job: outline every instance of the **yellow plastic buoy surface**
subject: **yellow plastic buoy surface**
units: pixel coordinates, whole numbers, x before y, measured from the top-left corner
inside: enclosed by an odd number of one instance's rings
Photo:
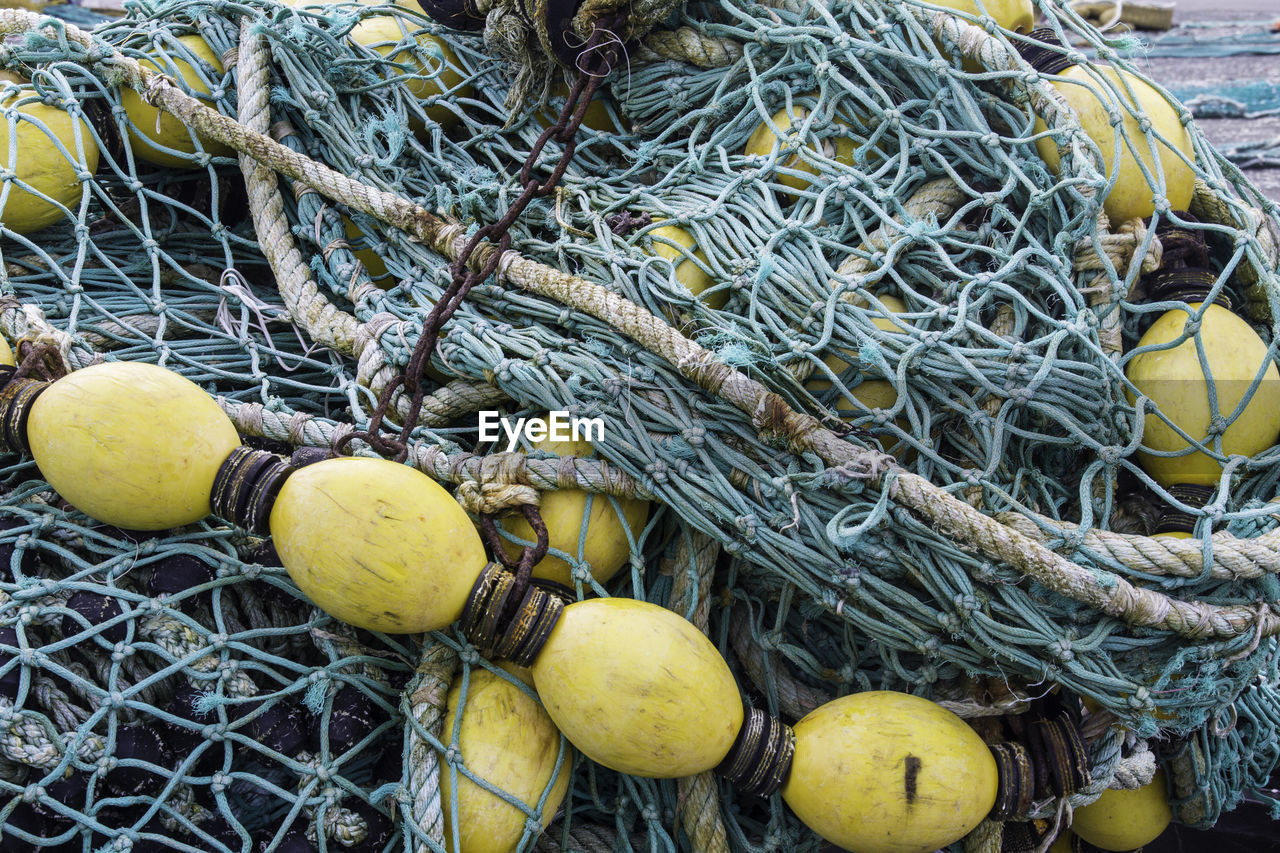
[[[337,458],[309,465],[292,474],[284,483],[270,515],[270,529],[281,561],[301,590],[321,609],[354,626],[393,633],[415,633],[443,628],[459,618],[468,595],[487,562],[482,543],[467,515],[446,490],[414,468],[381,459]]]
[[[800,128],[809,116],[810,110],[804,107],[793,106],[790,112],[785,108],[772,115],[772,123],[777,129],[776,133],[768,122],[763,122],[755,129],[745,145],[744,155],[770,157],[777,151],[796,147],[796,140],[790,139],[793,127]],[[820,174],[819,166],[806,160],[797,152],[779,165],[780,170],[775,179],[778,183],[795,191],[801,191],[809,187]],[[818,143],[812,141],[805,145],[809,150],[846,165],[852,165],[855,146],[854,140],[847,135],[834,135],[830,138],[824,138]],[[839,122],[834,122],[837,129],[847,133],[848,127]],[[802,174],[785,174],[781,169],[788,170]]]
[[[440,734],[444,743],[450,744],[460,709],[463,714],[457,744],[466,769],[534,809],[551,782],[561,744],[560,734],[543,708],[516,685],[502,676],[481,668],[472,668],[464,705],[461,701],[461,678],[456,678],[448,695],[446,720]],[[509,853],[516,848],[526,828],[526,812],[476,784],[459,770],[457,777],[457,810],[453,808],[454,787],[449,767],[441,763],[440,788],[447,850],[463,853]],[[566,745],[564,758],[542,808],[541,825],[545,828],[563,801],[571,776],[572,752]],[[458,828],[458,846],[454,844],[454,823]],[[503,665],[511,672],[517,668]]]
[[[585,111],[581,127],[601,133],[615,135],[628,133],[627,128],[623,126],[621,115],[616,121],[609,109],[608,103],[610,95],[602,87],[594,94]],[[552,87],[550,94],[554,100],[545,105],[538,114],[541,123],[545,126],[555,122],[563,109],[570,90],[563,82],[557,82]]]
[[[799,819],[828,841],[857,853],[930,853],[963,837],[985,818],[995,803],[997,788],[997,766],[984,741],[957,716],[924,699],[901,693],[878,691],[847,695],[819,707],[795,725],[795,752],[790,774],[780,793]]]
[[[850,396],[872,409],[889,409],[897,402],[897,393],[891,381],[877,379],[862,381],[850,391]],[[851,361],[857,361],[857,352],[847,350],[837,353],[830,353],[823,358],[823,362],[833,373],[839,374],[849,369]],[[883,304],[885,312],[894,314],[905,313],[908,309],[906,304],[901,298],[890,295],[877,295],[876,299]],[[847,421],[864,414],[848,399],[841,395],[835,402],[836,411]],[[820,394],[830,389],[832,382],[820,374],[806,383],[811,393]],[[900,328],[886,316],[872,317],[872,324],[885,332],[898,333]]]
[[[532,667],[535,686],[554,723],[577,748],[594,761],[620,772],[651,778],[674,778],[692,775],[716,767],[730,750],[743,719],[743,707],[736,683],[723,658],[713,644],[686,619],[660,606],[631,599],[607,598],[568,604]]]
[[[675,279],[690,291],[693,296],[700,299],[709,307],[717,310],[722,309],[728,300],[728,289],[722,288],[703,296],[703,292],[714,286],[718,282],[698,264],[708,265],[707,256],[697,245],[694,237],[683,227],[676,225],[663,225],[649,231],[653,254],[672,262],[675,268]]]
[[[196,152],[197,144],[188,128],[177,118],[145,102],[139,93],[129,87],[121,87],[121,103],[129,118],[128,143],[135,156],[153,164],[173,168],[193,168],[197,165],[190,159],[161,149],[170,149],[190,156]],[[174,50],[168,62],[158,57],[140,60],[140,64],[149,69],[173,77],[182,89],[197,97],[210,95],[211,90],[203,79],[217,80],[225,70],[219,58],[200,35],[190,34],[179,37],[177,41],[206,68],[199,70]],[[201,139],[200,145],[205,152],[213,156],[230,156],[234,150],[219,142]]]
[[[1074,834],[1069,830],[1064,830],[1057,837],[1049,849],[1049,853],[1074,853]]]
[[[1136,790],[1108,789],[1093,803],[1075,810],[1070,829],[1086,842],[1106,851],[1128,851],[1140,848],[1157,838],[1172,820],[1172,811],[1168,802],[1164,772],[1158,771],[1149,784]]]
[[[350,218],[343,216],[344,230],[352,252],[363,265],[370,280],[379,287],[388,288],[396,284],[395,278],[389,274],[385,261],[371,246],[372,238],[364,233]]]
[[[8,341],[0,336],[0,364],[14,366],[16,363],[13,351]]]
[[[351,30],[350,38],[384,56],[390,61],[402,66],[401,70],[389,69],[387,74],[404,75],[403,83],[412,96],[421,100],[448,93],[457,98],[471,97],[473,91],[470,85],[464,85],[458,57],[448,43],[424,30],[419,30],[412,21],[396,15],[373,15],[363,19]],[[425,109],[426,114],[443,127],[457,122],[457,115],[445,105],[438,103]],[[421,132],[422,127],[415,127],[415,131]]]
[[[1164,196],[1175,211],[1189,207],[1194,191],[1195,173],[1182,156],[1194,163],[1194,153],[1189,133],[1182,124],[1174,107],[1148,83],[1133,75],[1108,66],[1099,69],[1114,87],[1120,102],[1116,102],[1115,109],[1122,118],[1120,148],[1117,153],[1117,133],[1111,122],[1108,103],[1112,101],[1112,95],[1082,67],[1077,65],[1062,71],[1051,84],[1064,98],[1077,115],[1085,133],[1097,144],[1105,164],[1107,177],[1118,175],[1104,202],[1104,208],[1114,230],[1127,219],[1150,217],[1154,211],[1154,198],[1162,193],[1145,178],[1139,165],[1139,158],[1156,182],[1163,174]],[[1047,136],[1035,140],[1037,151],[1052,171],[1057,172],[1060,166],[1058,140]],[[1153,149],[1132,110],[1149,118],[1153,132],[1168,142],[1156,141]],[[1048,127],[1039,117],[1035,125],[1035,133],[1043,133]]]
[[[572,489],[560,489],[543,493],[539,510],[547,529],[549,546],[580,558],[590,566],[592,575],[600,584],[613,577],[629,561],[630,551],[627,529],[635,536],[641,531],[649,510],[649,502],[637,499],[617,498],[621,517],[608,496]],[[574,582],[570,565],[562,558],[549,554],[533,568],[532,576],[547,579],[572,587]],[[594,451],[590,442],[582,439],[562,441],[547,438],[532,443],[535,449],[548,451],[561,456],[590,456]],[[512,514],[501,519],[503,529],[528,542],[536,541],[534,531],[522,515]],[[521,547],[504,540],[504,550],[514,557],[519,555]]]
[[[0,209],[0,220],[9,230],[26,235],[56,223],[67,216],[58,205],[68,208],[74,217],[82,195],[82,185],[77,175],[81,169],[90,174],[97,170],[100,152],[84,118],[74,119],[61,107],[42,103],[34,88],[17,75],[6,73],[0,81],[0,90],[9,89],[0,100],[0,108],[14,112],[0,121],[0,166],[13,173],[16,179],[10,183],[7,197]],[[18,83],[16,88],[5,83]]]
[[[30,450],[44,477],[57,492],[79,510],[100,521],[134,530],[160,530],[195,522],[210,513],[210,491],[220,465],[241,442],[232,423],[205,391],[176,373],[154,365],[132,362],[111,362],[85,368],[54,381],[33,403],[26,429]]]
[[[1034,27],[1035,12],[1031,0],[933,0],[939,5],[972,15],[980,17],[984,10],[1002,28],[1021,33],[1029,33]]]
[[[1222,435],[1222,452],[1252,456],[1274,445],[1280,433],[1280,371],[1267,357],[1267,346],[1247,322],[1220,305],[1210,303],[1200,322],[1199,334],[1217,393],[1217,412],[1230,418],[1265,363],[1265,374],[1246,408],[1238,414]],[[1192,437],[1204,441],[1209,433],[1211,417],[1206,379],[1202,371],[1194,335],[1173,348],[1140,353],[1129,362],[1125,375],[1165,416]],[[1184,483],[1209,486],[1217,484],[1223,471],[1220,464],[1202,451],[1178,457],[1160,457],[1140,450],[1138,455],[1141,466],[1162,486]],[[1179,451],[1190,447],[1159,415],[1147,411],[1141,444],[1153,451]],[[1176,308],[1158,318],[1140,340],[1139,347],[1171,342],[1181,336],[1191,314]],[[1202,303],[1191,303],[1191,311],[1198,311]],[[1128,391],[1131,404],[1136,397]]]

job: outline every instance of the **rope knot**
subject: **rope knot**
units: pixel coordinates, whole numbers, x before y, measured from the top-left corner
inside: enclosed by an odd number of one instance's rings
[[[517,484],[493,482],[482,483],[469,479],[458,486],[455,497],[459,504],[469,513],[479,515],[491,515],[525,506],[540,506],[540,492],[531,486]]]

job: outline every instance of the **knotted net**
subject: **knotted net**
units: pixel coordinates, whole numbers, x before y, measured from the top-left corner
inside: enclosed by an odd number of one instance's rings
[[[622,595],[666,604],[690,617],[725,650],[748,700],[792,721],[832,695],[875,688],[919,693],[971,718],[1019,714],[1053,689],[1094,702],[1090,784],[1069,799],[1084,804],[1126,772],[1140,740],[1163,745],[1180,820],[1204,827],[1264,782],[1277,762],[1275,507],[1280,451],[1227,457],[1211,437],[1195,444],[1225,464],[1205,506],[1182,503],[1138,464],[1142,410],[1124,376],[1144,327],[1172,304],[1142,302],[1140,280],[1163,264],[1162,224],[1198,234],[1214,258],[1213,296],[1228,294],[1275,357],[1277,211],[1190,127],[1197,185],[1189,213],[1157,207],[1155,220],[1110,223],[1100,209],[1108,178],[1077,118],[1015,51],[1028,38],[921,1],[787,3],[695,2],[665,14],[613,73],[555,195],[533,203],[512,229],[515,257],[469,296],[445,328],[409,462],[468,497],[470,511],[502,509],[503,486],[585,490],[597,502],[651,501],[646,521],[627,529],[624,571],[605,585],[567,548],[576,595]],[[518,189],[514,175],[562,100],[495,61],[494,33],[458,34],[403,6],[131,1],[127,15],[84,34],[53,18],[0,11],[0,64],[28,76],[34,89],[8,83],[9,162],[29,151],[17,105],[38,101],[90,119],[50,150],[75,167],[78,188],[49,227],[26,235],[4,226],[0,328],[11,341],[52,344],[71,370],[108,358],[157,362],[206,387],[248,440],[279,451],[323,446],[366,423],[381,391],[407,362],[465,231],[499,218]],[[447,688],[490,666],[457,634],[397,637],[350,629],[310,606],[261,540],[216,519],[154,536],[101,526],[59,500],[27,457],[5,458],[1,774],[5,843],[71,850],[430,850],[445,844],[439,774],[469,774],[442,716]],[[562,814],[539,841],[540,804],[530,802],[524,845],[545,849],[816,850],[820,843],[779,802],[747,799],[709,777],[678,781],[629,778],[578,760]],[[137,85],[158,102],[173,94],[127,62],[147,58],[176,80],[200,68],[199,101],[242,127],[188,112],[203,141],[166,168],[139,159],[125,93]],[[608,425],[591,458],[563,459],[479,440],[476,412],[489,408],[514,418],[558,409]],[[1061,42],[1128,69],[1112,42],[1048,0],[1037,8]],[[1170,506],[1194,516],[1199,539],[1151,539],[1153,515]],[[743,154],[753,133],[783,110],[794,123],[770,155]],[[378,52],[349,37],[369,19],[401,21],[403,37]],[[1061,145],[1062,171],[1050,171],[1033,146],[1046,133]],[[26,178],[9,167],[0,204],[14,204]],[[1121,92],[1096,77],[1123,132]],[[223,71],[192,53],[190,34],[205,40]],[[695,295],[686,284],[695,269],[712,285]],[[1218,435],[1238,413],[1214,411]]]

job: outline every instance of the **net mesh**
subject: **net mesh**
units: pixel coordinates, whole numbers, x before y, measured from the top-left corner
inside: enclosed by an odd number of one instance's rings
[[[823,5],[691,2],[662,25],[694,46],[683,61],[655,40],[631,48],[581,129],[577,153],[554,196],[534,202],[512,230],[514,250],[640,304],[773,392],[992,516],[1010,513],[1108,587],[1119,577],[1176,599],[1230,607],[1277,600],[1273,570],[1218,572],[1240,545],[1204,536],[1211,526],[1270,549],[1280,450],[1230,457],[1213,436],[1193,444],[1227,464],[1207,507],[1181,504],[1138,464],[1141,418],[1124,375],[1145,327],[1176,304],[1130,298],[1132,286],[1159,264],[1157,226],[1172,223],[1203,236],[1215,260],[1212,296],[1228,295],[1274,357],[1276,211],[1188,124],[1198,180],[1192,215],[1160,208],[1147,225],[1099,217],[1108,177],[1068,112],[1038,127],[1046,90],[1010,50],[1028,39],[916,0],[885,4],[854,0]],[[31,81],[3,84],[8,157],[0,197],[4,332],[10,340],[53,340],[74,369],[102,358],[158,362],[208,389],[250,443],[286,453],[365,425],[382,386],[407,362],[427,311],[449,284],[448,263],[416,238],[299,184],[283,185],[284,234],[256,233],[234,152],[163,124],[120,85],[108,48],[151,62],[219,112],[243,119],[236,75],[244,20],[270,50],[270,134],[291,149],[469,227],[497,220],[518,191],[517,169],[564,99],[508,105],[511,79],[480,36],[455,33],[402,6],[130,1],[126,17],[95,27],[93,51],[66,36],[57,22],[5,43],[0,62]],[[1095,701],[1115,722],[1092,743],[1093,782],[1080,802],[1106,788],[1135,738],[1164,738],[1180,820],[1205,827],[1264,781],[1276,764],[1276,642],[1251,625],[1227,638],[1134,627],[955,542],[879,485],[796,448],[609,323],[544,296],[492,280],[471,291],[431,358],[433,390],[411,460],[448,485],[483,479],[482,462],[506,447],[480,438],[476,411],[493,407],[512,419],[559,409],[607,423],[594,457],[565,464],[529,446],[521,475],[541,489],[584,489],[620,520],[628,497],[651,503],[643,523],[627,524],[621,572],[604,584],[591,577],[584,527],[552,551],[569,566],[576,595],[622,595],[669,605],[695,619],[726,652],[748,699],[791,721],[832,695],[877,688],[919,693],[976,717],[1059,687]],[[99,525],[59,500],[27,457],[4,459],[0,782],[5,849],[127,850],[426,850],[444,846],[438,775],[468,776],[438,689],[495,669],[457,634],[399,637],[349,629],[309,605],[263,541],[215,519],[148,535]],[[539,847],[624,850],[713,849],[678,819],[685,800],[678,782],[625,777],[579,759],[562,812]],[[725,842],[737,850],[816,850],[822,843],[775,799],[754,801],[717,787]],[[1199,564],[1140,554],[1159,509],[1177,506],[1197,518]],[[1063,42],[1130,70],[1118,47],[1067,10],[1043,1],[1037,9]],[[57,197],[22,168],[42,138],[73,189]],[[25,234],[14,214],[35,189],[45,194],[48,226]],[[1077,149],[1055,174],[1034,147],[1046,136]],[[286,236],[301,252],[292,269],[273,268],[262,251]],[[1125,87],[1096,73],[1087,78],[1121,117]],[[763,153],[743,153],[762,124],[786,141]],[[532,846],[544,817],[534,800],[522,844]],[[298,298],[286,280],[305,272],[315,285]],[[62,135],[37,103],[72,118]],[[1263,392],[1260,374],[1242,377],[1246,398]],[[987,25],[945,30],[942,19]],[[1214,410],[1223,427],[1240,413]]]

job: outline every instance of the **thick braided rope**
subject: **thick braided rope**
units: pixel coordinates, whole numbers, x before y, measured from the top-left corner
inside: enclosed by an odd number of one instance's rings
[[[1280,531],[1273,531],[1254,538],[1238,538],[1223,530],[1211,535],[1213,562],[1205,567],[1202,540],[1152,537],[1093,529],[1081,533],[1077,525],[1040,517],[1007,512],[995,516],[1000,522],[1042,543],[1063,542],[1062,550],[1084,551],[1124,566],[1133,571],[1158,575],[1200,579],[1207,572],[1210,577],[1221,580],[1249,580],[1280,572]]]
[[[732,39],[706,36],[689,27],[681,27],[675,30],[661,30],[652,32],[643,41],[639,58],[646,61],[657,59],[668,59],[687,62],[701,68],[715,68],[732,64],[743,56],[743,46]]]
[[[1003,562],[1059,593],[1133,625],[1168,630],[1191,639],[1230,638],[1246,633],[1269,636],[1280,632],[1280,617],[1266,605],[1215,605],[1178,601],[1153,590],[1141,589],[1110,573],[1078,566],[1033,540],[985,516],[923,478],[897,468],[886,454],[855,446],[823,427],[818,418],[792,410],[783,398],[731,366],[648,311],[598,285],[508,252],[500,260],[498,277],[593,316],[630,337],[677,368],[687,378],[746,413],[761,436],[782,439],[796,452],[810,451],[852,479],[877,480],[893,500],[932,523],[959,546]],[[468,239],[463,225],[447,224],[417,205],[343,176],[219,114],[119,52],[97,45],[89,35],[67,24],[65,38],[86,48],[90,62],[106,64],[149,102],[178,117],[200,135],[217,140],[364,213],[405,230],[447,258],[458,258]],[[1044,85],[1027,85],[1033,103],[1049,125],[1073,127],[1062,161],[1089,175],[1097,172],[1082,132],[1062,97]],[[940,13],[932,20],[934,32],[980,55],[989,67],[1017,69],[1018,56],[979,30]],[[40,27],[40,16],[18,10],[0,10],[0,32],[24,32]],[[482,265],[492,248],[473,253],[473,264]]]
[[[660,572],[673,574],[673,583],[668,602],[668,608],[687,617],[703,634],[708,631],[712,579],[720,549],[719,541],[702,534],[694,534],[692,540],[681,537],[672,556],[664,561]],[[694,776],[678,779],[677,807],[682,825],[692,842],[695,853],[728,853],[729,849],[726,831],[722,822],[716,780],[709,770]]]
[[[657,497],[626,472],[598,458],[561,457],[553,459],[530,458],[524,453],[492,453],[483,455],[453,451],[439,445],[418,444],[412,445],[409,463],[438,481],[461,484],[468,482],[527,486],[540,491],[559,489],[578,489],[594,493],[653,500]],[[335,434],[351,429],[348,425],[337,425],[304,413],[283,413],[257,403],[244,403],[219,397],[217,402],[241,434],[277,440],[304,447],[329,447]],[[356,455],[376,455],[364,445],[356,444]]]
[[[411,813],[413,821],[423,834],[440,848],[444,847],[444,826],[439,783],[439,759],[433,746],[421,732],[438,739],[448,694],[458,660],[456,651],[441,643],[435,643],[425,651],[414,678],[406,688],[402,698],[402,710],[411,722],[408,729],[408,767],[407,780],[411,798]],[[431,847],[421,840],[415,848],[416,853],[429,853]]]
[[[272,268],[280,293],[291,316],[314,341],[345,355],[359,355],[354,349],[360,327],[356,318],[335,308],[320,291],[295,243],[279,192],[276,172],[243,153],[239,158],[249,195],[249,205],[262,252]],[[240,118],[245,128],[259,134],[267,134],[271,124],[269,97],[269,46],[251,18],[242,19],[236,72]]]

